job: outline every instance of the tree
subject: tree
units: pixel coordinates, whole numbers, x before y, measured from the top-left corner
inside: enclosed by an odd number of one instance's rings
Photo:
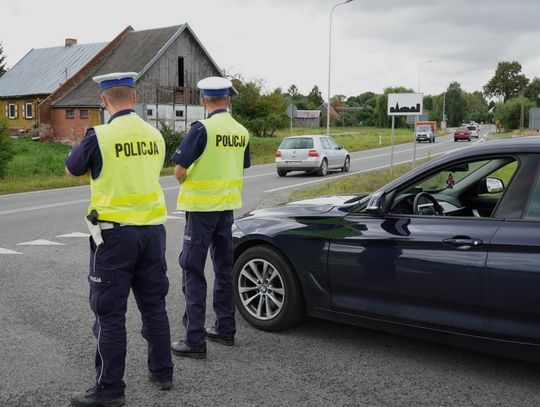
[[[529,85],[525,88],[524,95],[526,97],[533,102],[535,106],[539,107],[540,105],[540,78],[536,77],[529,83]]]
[[[331,99],[331,106],[335,108],[337,107],[341,107],[345,105],[346,96],[345,95],[337,94],[338,95],[334,95]]]
[[[321,92],[317,85],[314,85],[314,86],[310,92],[307,97],[309,105],[311,109],[316,109],[321,106],[324,102]]]
[[[430,111],[433,109],[433,96],[429,95],[427,95],[423,97],[423,108],[424,110],[429,112]]]
[[[494,75],[484,87],[484,94],[488,97],[502,97],[505,103],[511,98],[519,95],[526,87],[529,81],[521,71],[522,67],[520,63],[516,61],[506,62],[499,62]]]
[[[524,106],[524,124],[528,123],[528,117],[529,109],[533,106],[533,102],[531,102],[527,97],[522,96],[511,99],[507,102],[503,104],[498,105],[496,111],[495,116],[502,124],[506,129],[518,129],[520,126],[520,122],[522,102]]]
[[[261,137],[272,137],[277,129],[286,127],[288,120],[285,114],[286,108],[286,102],[280,87],[269,93],[262,92],[263,83],[261,80],[245,82],[238,77],[233,80],[233,85],[238,92],[238,96],[233,99],[233,104],[232,108],[233,114],[254,136]]]
[[[8,163],[12,160],[15,154],[15,147],[12,139],[9,134],[8,123],[6,118],[0,118],[0,179],[4,177],[7,167]]]
[[[7,56],[4,54],[3,45],[0,41],[0,77],[7,71],[6,64],[6,60]]]
[[[465,114],[467,110],[467,101],[461,88],[460,84],[457,82],[452,82],[448,87],[446,94],[446,103],[445,112],[448,118],[448,123],[450,127],[455,127],[460,125],[465,119]]]
[[[287,92],[287,94],[293,98],[294,98],[299,95],[299,92],[297,86],[294,84],[292,84],[289,88]]]
[[[368,100],[372,100],[372,105],[370,106],[374,107],[376,94],[368,91],[357,96],[352,96],[346,99],[346,105],[350,107],[355,107],[364,106],[364,105]]]
[[[466,121],[484,122],[487,121],[488,113],[488,105],[481,91],[476,91],[472,93],[463,92],[466,100],[467,100],[467,110],[465,120]]]

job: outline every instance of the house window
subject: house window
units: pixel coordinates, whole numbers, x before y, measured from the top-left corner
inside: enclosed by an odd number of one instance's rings
[[[74,119],[74,111],[73,109],[70,109],[66,110],[66,119]]]
[[[83,119],[87,119],[89,116],[89,111],[86,109],[81,109],[80,112],[80,118]]]
[[[184,87],[184,59],[183,57],[179,57],[178,60],[178,86],[180,87]]]
[[[11,104],[11,103],[7,105],[8,114],[8,118],[11,119],[16,119],[17,117],[17,108],[16,104]]]
[[[176,117],[183,117],[184,115],[184,114],[183,110],[176,110],[175,115],[176,113]]]
[[[153,109],[147,109],[147,116],[152,117],[153,115]]]
[[[33,117],[33,104],[31,103],[25,103],[25,118],[28,119],[32,119]]]

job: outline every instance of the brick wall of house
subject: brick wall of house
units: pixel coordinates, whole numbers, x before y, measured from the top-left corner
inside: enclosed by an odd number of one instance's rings
[[[75,144],[83,137],[89,127],[90,127],[100,124],[100,114],[99,109],[87,108],[83,108],[63,109],[57,108],[55,109],[51,109],[50,118],[51,116],[50,124],[54,130],[54,140],[57,141],[69,144]],[[87,116],[85,118],[85,111],[87,112]],[[69,115],[67,111],[71,111]]]

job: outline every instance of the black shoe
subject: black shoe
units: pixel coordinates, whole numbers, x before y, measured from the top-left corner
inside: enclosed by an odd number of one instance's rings
[[[192,358],[195,359],[206,359],[206,346],[201,350],[195,350],[186,345],[184,341],[179,341],[171,343],[171,349],[174,354],[179,356]]]
[[[220,343],[226,346],[234,346],[234,336],[227,336],[221,335],[214,329],[216,328],[211,328],[207,329],[207,339],[211,341]]]
[[[154,378],[150,372],[148,372],[148,379],[160,390],[170,390],[172,387],[172,379],[166,380],[158,380]]]
[[[120,407],[125,405],[125,396],[116,397],[116,398],[101,396],[95,393],[94,389],[90,388],[89,390],[83,391],[73,393],[71,397],[71,406],[80,407]]]

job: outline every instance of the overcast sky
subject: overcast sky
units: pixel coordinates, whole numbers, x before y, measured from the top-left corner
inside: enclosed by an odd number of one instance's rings
[[[279,86],[284,90],[295,83],[302,93],[307,93],[316,83],[327,97],[329,17],[331,8],[340,1],[321,0],[154,0],[141,2],[118,0],[80,2],[63,0],[0,0],[1,12],[0,37],[10,68],[31,49],[63,45],[65,37],[74,37],[81,43],[108,42],[128,25],[138,30],[188,23],[217,63],[229,73],[239,74],[248,79],[264,79],[268,90]],[[405,86],[417,90],[421,70],[421,91],[426,94],[439,94],[453,81],[458,81],[466,91],[480,90],[493,74],[499,61],[516,60],[520,62],[527,77],[540,76],[540,0],[356,0],[335,9],[333,17],[331,94],[357,95],[366,91],[382,92],[387,86]]]

